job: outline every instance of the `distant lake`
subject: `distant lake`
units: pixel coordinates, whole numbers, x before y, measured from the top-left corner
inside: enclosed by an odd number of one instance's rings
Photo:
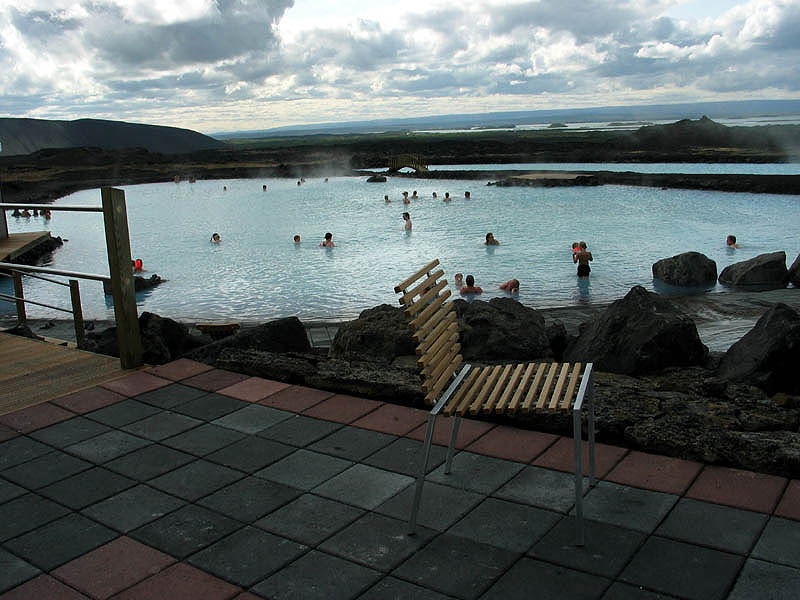
[[[718,269],[762,253],[785,250],[790,263],[800,251],[800,197],[615,186],[550,188],[487,187],[482,181],[390,179],[387,183],[367,184],[364,177],[331,177],[328,183],[316,178],[298,187],[295,179],[239,179],[125,186],[133,256],[141,258],[149,274],[156,273],[169,281],[136,297],[140,309],[183,320],[231,319],[261,321],[294,314],[305,320],[350,319],[363,310],[381,303],[397,304],[393,286],[433,258],[441,259],[449,281],[456,272],[474,275],[486,299],[505,295],[497,287],[510,278],[521,279],[520,302],[536,308],[608,302],[623,296],[635,284],[653,290],[651,266],[657,260],[690,250],[702,252],[717,262]],[[8,218],[10,232],[46,230],[70,240],[51,255],[54,268],[108,274],[102,220],[100,214],[55,212],[52,220]],[[86,318],[112,318],[113,308],[98,282],[80,282]],[[26,277],[27,298],[68,307],[68,293],[60,287]],[[595,257],[589,282],[578,282],[571,259],[571,242],[585,240]],[[100,205],[100,190],[88,190],[58,200],[60,204]],[[30,317],[59,317],[63,314],[30,304]],[[725,236],[736,233],[742,246],[735,252],[724,247]],[[417,190],[420,198],[407,207],[401,203],[401,192]],[[323,249],[318,246],[326,230],[334,233],[335,248]],[[401,213],[410,212],[414,230],[405,233]],[[495,248],[482,245],[488,231],[502,243]],[[218,245],[208,242],[212,232],[220,232],[223,242]],[[10,281],[0,277],[0,290],[10,294]],[[13,304],[2,302],[0,310],[13,315]],[[447,191],[456,199],[449,204],[441,200]],[[291,241],[294,234],[302,235],[301,245]],[[560,163],[558,169],[579,168]],[[462,199],[468,189],[473,199]],[[384,204],[385,193],[394,201]]]

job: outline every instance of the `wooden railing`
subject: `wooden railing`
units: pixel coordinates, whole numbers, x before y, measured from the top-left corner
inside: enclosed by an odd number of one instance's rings
[[[25,273],[40,273],[111,282],[121,367],[125,369],[131,369],[142,365],[142,347],[135,296],[125,195],[123,190],[112,188],[101,188],[102,207],[70,206],[6,203],[0,203],[0,210],[13,209],[38,209],[55,211],[102,212],[104,217],[109,276],[0,262],[0,268]],[[15,281],[15,296],[10,300],[17,303],[18,318],[25,319],[24,303],[41,304],[24,298],[20,276],[19,290]],[[73,315],[79,314],[82,322],[79,293],[73,300],[73,311]],[[76,336],[78,326],[76,321]],[[57,307],[49,307],[64,310]]]

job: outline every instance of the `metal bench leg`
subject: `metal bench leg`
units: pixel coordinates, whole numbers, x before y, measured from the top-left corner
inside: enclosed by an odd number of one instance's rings
[[[583,546],[585,542],[583,515],[583,497],[582,452],[581,443],[582,439],[581,422],[581,415],[579,409],[574,409],[573,414],[574,461],[575,461],[574,467],[575,505],[575,513],[577,529],[576,534],[576,545]]]
[[[451,471],[452,462],[455,444],[458,434],[461,421],[461,416],[456,415],[452,424],[451,435],[447,455],[444,473],[448,475]]]
[[[437,414],[433,412],[429,415],[424,444],[423,449],[423,456],[416,484],[415,492],[409,522],[409,535],[414,535],[416,532],[416,525],[418,513],[420,505],[423,487],[426,475],[435,422]]]

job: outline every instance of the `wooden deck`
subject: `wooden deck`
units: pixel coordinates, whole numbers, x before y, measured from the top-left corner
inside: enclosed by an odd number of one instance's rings
[[[0,239],[0,262],[9,262],[50,238],[50,232],[46,231],[29,232],[9,234],[8,238],[4,239]]]
[[[42,341],[4,333],[0,333],[0,415],[31,406],[121,377],[131,373],[121,368],[119,359]]]

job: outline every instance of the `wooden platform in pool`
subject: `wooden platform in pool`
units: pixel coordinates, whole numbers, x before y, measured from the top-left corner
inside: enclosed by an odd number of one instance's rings
[[[41,231],[39,232],[26,232],[9,234],[8,238],[0,239],[0,262],[9,262],[28,251],[49,240],[51,236],[49,231]]]

